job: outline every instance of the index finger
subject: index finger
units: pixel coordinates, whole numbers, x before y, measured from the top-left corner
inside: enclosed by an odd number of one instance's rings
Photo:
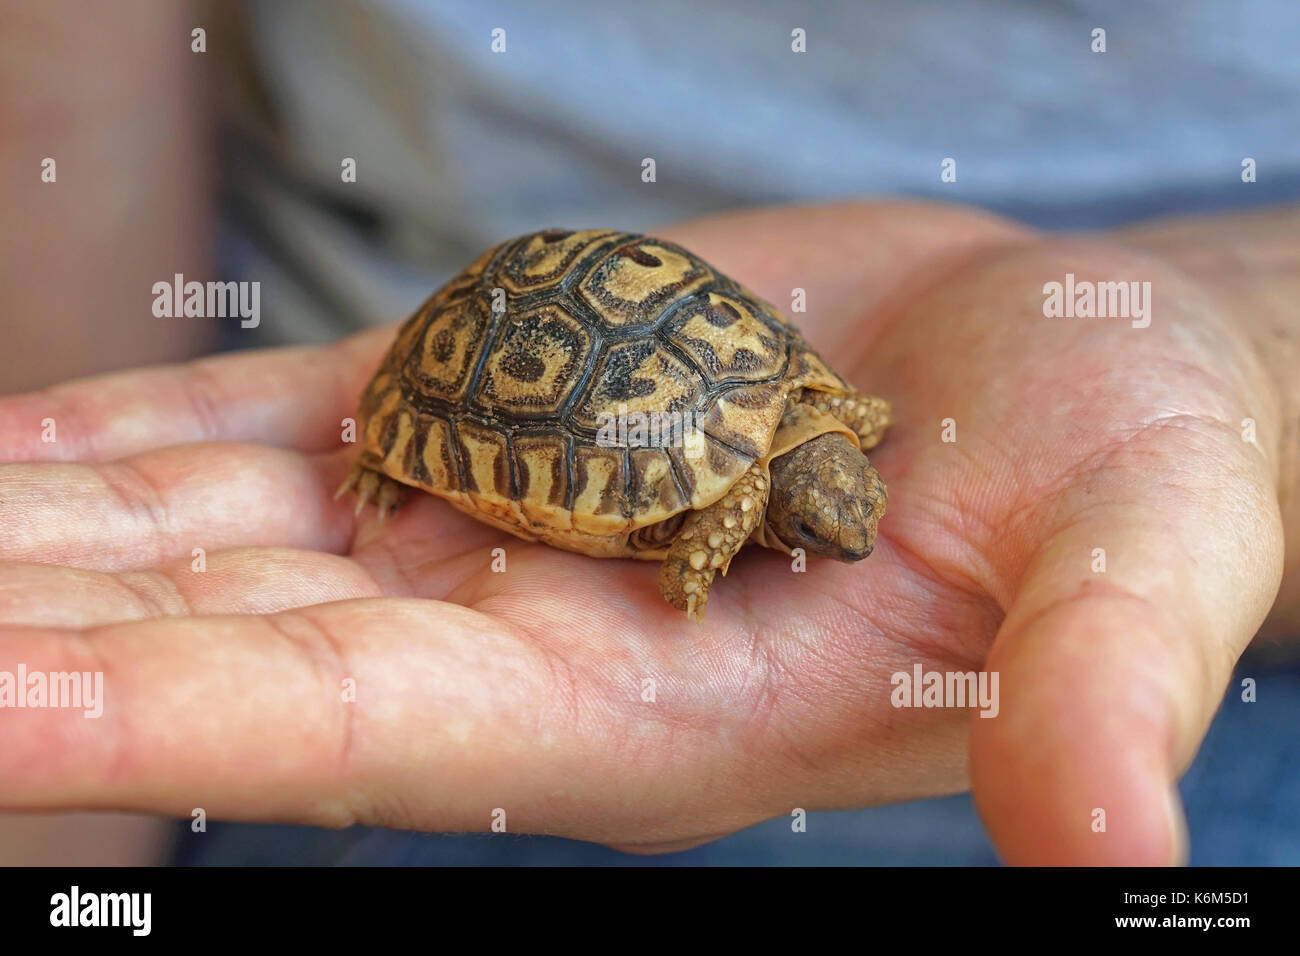
[[[814,346],[827,355],[848,347],[850,357],[858,355],[876,326],[889,314],[888,303],[923,275],[953,267],[953,263],[987,247],[1022,241],[1031,234],[1027,228],[973,208],[929,202],[872,200],[829,204],[772,206],[723,214],[658,230],[665,237],[686,247],[735,280],[741,282],[789,315]],[[803,290],[802,312],[795,311],[795,290]],[[835,362],[842,372],[851,372],[850,364],[841,357]]]
[[[11,462],[38,461],[105,461],[171,445],[204,441],[222,441],[272,445],[304,451],[324,451],[340,447],[341,419],[354,415],[360,395],[394,333],[395,325],[386,325],[322,346],[278,348],[213,356],[186,363],[126,371],[85,378],[27,394],[0,398],[0,460]]]
[[[341,419],[354,415],[359,397],[394,334],[396,324],[368,330],[328,346],[275,349],[211,357],[188,363],[93,377],[22,396],[0,398],[0,447],[6,461],[107,460],[170,445],[203,440],[268,444],[309,452],[338,447]],[[711,217],[660,230],[789,313],[795,288],[804,291],[808,311],[791,315],[816,346],[825,350],[862,342],[875,312],[920,271],[934,268],[983,246],[1017,240],[1026,234],[1022,228],[979,211],[928,203],[859,202],[829,205],[769,207]]]

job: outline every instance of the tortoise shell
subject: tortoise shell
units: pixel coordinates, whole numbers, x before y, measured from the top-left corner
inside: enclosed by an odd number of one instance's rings
[[[637,531],[717,501],[754,461],[767,456],[791,391],[807,388],[841,394],[849,388],[815,353],[780,312],[678,245],[646,236],[602,230],[550,230],[513,239],[490,250],[431,297],[404,325],[362,398],[363,462],[396,480],[450,500],[458,508],[521,537],[596,555],[628,555],[646,548],[629,540]],[[638,433],[636,412],[655,417],[657,431]],[[621,415],[630,428],[621,434],[609,426]]]

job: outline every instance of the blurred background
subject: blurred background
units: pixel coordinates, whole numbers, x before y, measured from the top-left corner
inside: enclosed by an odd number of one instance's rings
[[[368,324],[399,319],[485,248],[516,234],[552,226],[650,231],[669,222],[746,205],[890,195],[971,203],[1051,231],[1102,228],[1167,215],[1300,201],[1300,3],[1290,0],[879,2],[764,0],[502,3],[485,0],[104,0],[0,1],[0,315],[7,347],[0,359],[0,393],[22,392],[75,376],[222,350],[330,340]],[[816,816],[802,835],[780,819],[687,853],[645,859],[570,841],[522,837],[441,837],[378,831],[211,824],[204,835],[165,821],[100,815],[0,817],[0,862],[361,863],[796,863],[985,864],[996,862],[967,796]],[[1184,783],[1194,864],[1300,864],[1300,742],[1294,734],[1259,735],[1252,727],[1300,727],[1300,669],[1248,656],[1241,668],[1260,683],[1250,721],[1233,689]],[[179,272],[188,279],[260,281],[262,322],[154,318],[152,285]],[[41,181],[44,159],[56,160],[56,183]],[[1256,182],[1242,182],[1245,158],[1255,161]],[[955,181],[941,180],[944,160],[955,160]],[[643,181],[644,160],[654,159],[655,181]]]

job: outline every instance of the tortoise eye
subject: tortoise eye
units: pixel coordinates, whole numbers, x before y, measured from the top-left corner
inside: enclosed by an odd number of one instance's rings
[[[813,542],[817,540],[816,535],[810,527],[800,518],[795,518],[793,524],[794,529],[797,535],[806,541]]]

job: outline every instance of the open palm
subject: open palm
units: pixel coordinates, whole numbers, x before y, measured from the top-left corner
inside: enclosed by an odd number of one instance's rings
[[[793,316],[819,351],[858,387],[894,401],[897,423],[872,457],[891,493],[874,555],[856,566],[813,561],[801,574],[779,553],[746,548],[713,591],[706,623],[696,627],[659,598],[655,564],[596,560],[522,542],[418,494],[384,525],[332,497],[354,453],[339,434],[393,333],[378,329],[330,347],[247,353],[88,380],[0,403],[0,671],[103,671],[106,709],[98,721],[69,710],[3,710],[0,808],[121,808],[175,815],[451,830],[485,830],[503,810],[507,828],[654,849],[688,845],[791,810],[857,806],[973,788],[999,851],[1016,862],[1167,862],[1180,854],[1175,779],[1195,751],[1237,657],[1266,615],[1282,572],[1281,527],[1269,449],[1277,416],[1254,356],[1194,281],[1155,259],[1109,246],[1047,241],[1009,225],[959,210],[883,204],[763,211],[682,226],[664,233],[779,305],[804,288],[809,311]],[[1149,329],[1122,319],[1045,319],[1043,283],[1150,280],[1154,307]],[[890,675],[923,671],[998,671],[1000,703],[991,720],[959,708],[896,709]],[[1242,441],[1245,418],[1257,423],[1257,441]]]

